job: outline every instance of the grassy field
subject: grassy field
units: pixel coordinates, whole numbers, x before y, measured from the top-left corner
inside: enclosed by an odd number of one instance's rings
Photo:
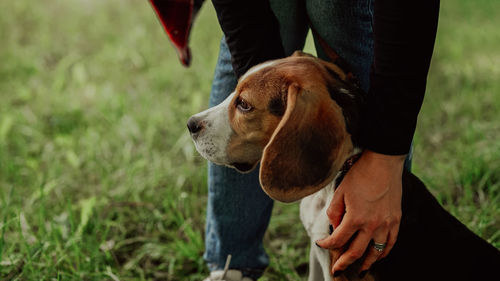
[[[36,0],[0,1],[0,280],[199,280],[208,273],[202,260],[204,219],[206,196],[206,163],[196,152],[186,131],[185,122],[190,115],[206,108],[221,33],[212,6],[208,0],[192,33],[193,67],[186,69],[182,68],[147,2],[134,0]],[[478,234],[500,248],[500,64],[499,1],[493,0],[443,0],[437,43],[426,95],[415,140],[414,172],[422,178],[444,206]],[[299,221],[297,204],[286,205],[277,203],[265,243],[271,258],[271,266],[260,280],[303,280],[307,271],[308,242]]]

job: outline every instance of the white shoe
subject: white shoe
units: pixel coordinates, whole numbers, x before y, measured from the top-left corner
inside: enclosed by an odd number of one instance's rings
[[[215,271],[211,272],[209,277],[203,280],[205,281],[254,281],[254,280],[248,277],[243,277],[242,272],[238,270],[231,269],[226,271],[222,270]]]
[[[254,281],[254,280],[248,277],[243,277],[243,275],[241,271],[233,269],[229,270],[229,267],[231,259],[231,255],[228,255],[225,266],[223,270],[212,271],[210,274],[211,275],[202,281]]]

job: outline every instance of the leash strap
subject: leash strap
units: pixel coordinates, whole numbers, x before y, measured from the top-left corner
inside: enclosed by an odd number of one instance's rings
[[[314,37],[328,57],[331,63],[336,65],[343,70],[346,74],[346,80],[350,81],[356,85],[360,85],[357,79],[354,75],[351,69],[350,64],[341,57],[338,54],[320,35],[313,27],[311,22],[309,20],[309,26]]]

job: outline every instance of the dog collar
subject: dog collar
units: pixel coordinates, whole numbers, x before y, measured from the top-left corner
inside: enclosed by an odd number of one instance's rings
[[[339,174],[336,180],[335,181],[335,189],[338,187],[349,170],[354,164],[360,158],[362,153],[357,153],[348,158],[344,163],[342,167],[339,172]]]

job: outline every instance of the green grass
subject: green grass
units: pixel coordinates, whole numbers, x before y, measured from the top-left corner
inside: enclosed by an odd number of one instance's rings
[[[221,32],[209,1],[204,7],[192,34],[193,64],[189,69],[182,68],[147,2],[127,0],[49,0],[33,1],[0,1],[0,280],[199,280],[208,273],[202,260],[204,219],[206,196],[206,163],[196,152],[186,132],[185,122],[190,115],[206,108]],[[496,16],[500,3],[494,0],[443,0],[437,43],[428,84],[428,91],[420,117],[416,138],[414,170],[448,209],[474,231],[500,248],[500,74],[500,18]],[[271,265],[261,280],[303,280],[307,270],[308,242],[299,220],[297,204],[287,205],[277,203],[265,243],[271,258]]]

